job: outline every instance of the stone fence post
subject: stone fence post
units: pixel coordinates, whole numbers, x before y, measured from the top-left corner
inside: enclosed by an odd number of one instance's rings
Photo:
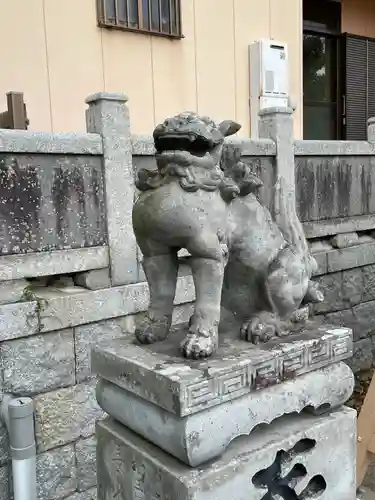
[[[129,111],[126,103],[128,98],[122,94],[102,92],[88,97],[85,102],[90,106],[86,111],[87,132],[96,133],[102,135],[103,145],[106,202],[107,224],[109,245],[111,281],[112,286],[116,286],[138,282],[137,248],[132,226],[132,211],[135,189],[132,160],[132,150]]]
[[[368,120],[367,138],[369,143],[375,143],[375,117],[373,117]]]
[[[273,185],[272,210],[274,219],[283,232],[286,239],[294,245],[300,255],[303,255],[307,263],[311,262],[310,255],[302,224],[298,217],[296,207],[296,194],[295,165],[292,108],[269,108],[260,111],[259,116],[259,134],[260,138],[270,139],[274,141],[276,145],[276,159]]]

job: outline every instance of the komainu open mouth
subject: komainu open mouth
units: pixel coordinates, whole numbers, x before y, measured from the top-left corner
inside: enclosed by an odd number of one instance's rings
[[[187,151],[191,154],[197,156],[203,156],[212,149],[214,145],[213,142],[200,135],[192,133],[190,134],[179,134],[165,133],[155,138],[155,148],[159,154],[164,152],[173,151]]]

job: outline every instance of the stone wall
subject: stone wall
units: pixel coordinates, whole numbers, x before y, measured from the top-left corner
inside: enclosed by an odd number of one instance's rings
[[[95,422],[104,416],[95,399],[95,382],[90,371],[90,346],[124,335],[131,335],[148,304],[148,289],[141,270],[141,257],[137,250],[131,227],[131,208],[135,194],[132,152],[142,140],[131,139],[125,98],[121,95],[100,94],[88,99],[87,123],[90,134],[50,134],[0,130],[0,217],[2,224],[0,255],[0,402],[4,394],[32,397],[35,405],[35,424],[37,455],[38,500],[90,500],[96,498]],[[190,316],[194,292],[193,282],[185,265],[181,265],[175,302],[174,323],[187,322]],[[0,421],[0,500],[10,500],[12,496],[12,480],[7,431]]]
[[[132,231],[131,210],[136,191],[134,184],[135,171],[140,167],[155,168],[154,149],[151,137],[131,137],[126,99],[122,95],[98,94],[87,99],[87,134],[38,134],[22,131],[0,131],[0,216],[3,222],[0,258],[0,400],[3,393],[33,397],[35,405],[38,487],[38,500],[90,500],[96,497],[94,422],[104,416],[95,399],[95,381],[89,372],[90,346],[124,335],[131,335],[148,304],[148,291],[141,265],[142,258]],[[294,168],[297,208],[319,268],[315,278],[320,281],[326,294],[326,302],[315,307],[314,313],[324,321],[354,328],[355,354],[351,364],[358,377],[359,387],[363,377],[372,373],[375,338],[372,316],[375,305],[375,222],[371,167],[375,157],[374,143],[313,143],[293,140],[282,129],[283,137],[239,141],[243,149],[244,159],[264,181],[261,199],[272,211],[275,175],[279,161],[284,169]],[[191,312],[194,290],[189,268],[181,263],[176,299],[174,323],[187,322]],[[6,428],[0,424],[0,500],[10,500],[12,492]],[[281,141],[287,141],[286,148],[277,148]],[[288,161],[294,152],[296,165]]]
[[[104,416],[95,399],[95,382],[90,372],[90,347],[124,335],[131,335],[138,320],[147,306],[148,294],[146,283],[91,291],[75,286],[65,277],[53,286],[34,286],[32,290],[38,290],[38,296],[35,300],[0,306],[0,345],[1,377],[0,392],[33,397],[35,405],[35,423],[37,451],[38,500],[50,500],[66,498],[70,500],[90,500],[96,498],[95,431],[95,422]],[[0,422],[0,500],[11,499],[10,469],[6,428]],[[194,297],[192,282],[189,278],[180,278],[176,300],[176,307],[174,313],[174,323],[187,322],[191,313],[191,302]]]

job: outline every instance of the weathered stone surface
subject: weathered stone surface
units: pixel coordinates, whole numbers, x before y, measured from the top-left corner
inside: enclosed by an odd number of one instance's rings
[[[328,264],[328,272],[336,272],[341,270],[354,268],[369,265],[375,263],[375,242],[371,243],[367,243],[339,250],[335,250],[327,252]]]
[[[239,397],[257,390],[262,387],[279,383],[292,372],[294,377],[301,375],[352,356],[352,335],[350,329],[333,327],[308,322],[302,334],[294,333],[292,340],[287,338],[268,341],[266,348],[261,344],[257,346],[239,339],[236,328],[224,328],[220,334],[220,342],[217,357],[201,363],[193,360],[187,360],[180,357],[178,347],[186,331],[186,325],[176,328],[165,342],[144,346],[138,345],[128,338],[117,339],[103,346],[94,347],[91,354],[93,372],[105,379],[179,416],[186,416]]]
[[[87,130],[90,132],[101,133],[103,142],[103,153],[106,201],[106,218],[110,251],[111,282],[114,286],[137,282],[138,278],[137,247],[134,234],[132,230],[132,207],[135,194],[134,176],[132,158],[132,146],[129,115],[129,111],[126,104],[127,98],[121,94],[98,93],[87,98],[86,103],[90,105],[86,113]]]
[[[2,360],[4,387],[4,391],[18,395],[30,395],[61,387],[73,385],[75,381],[75,367],[74,352],[73,331],[71,329],[4,342],[0,346],[0,356]]]
[[[302,415],[285,416],[253,434],[234,441],[222,457],[198,469],[191,469],[111,419],[98,424],[98,500],[104,500],[117,497],[118,500],[136,500],[144,498],[207,500],[211,498],[222,500],[233,498],[237,500],[255,500],[275,496],[278,492],[285,491],[285,483],[277,473],[263,473],[274,464],[274,471],[279,465],[284,475],[294,470],[287,491],[291,498],[299,496],[308,498],[313,493],[323,499],[354,500],[356,495],[355,472],[356,442],[356,412],[345,408],[333,412],[328,416],[317,417]],[[282,449],[291,454],[291,461],[277,459]],[[297,472],[304,472],[302,477]]]
[[[71,445],[62,447],[37,455],[36,465],[37,471],[37,496],[38,500],[55,500],[64,498],[75,491],[77,487],[77,475],[76,471],[74,447]]]
[[[97,290],[105,288],[109,288],[111,286],[111,282],[110,278],[109,269],[100,269],[77,274],[74,278],[75,283],[79,286],[92,290]]]
[[[94,384],[81,384],[72,387],[39,395],[35,397],[35,427],[38,452],[48,450],[75,441],[80,438],[88,437],[94,434],[95,430],[95,423],[98,419],[103,418],[104,413],[96,402]]]
[[[58,251],[44,252],[39,252],[24,254],[0,256],[0,280],[13,280],[25,277],[30,278],[77,272],[93,269],[105,267],[109,264],[109,257],[108,246],[86,248],[72,249]]]
[[[99,134],[95,134],[63,132],[56,133],[44,132],[36,132],[20,130],[10,130],[0,129],[0,152],[26,153],[59,154],[71,154],[98,155],[102,155],[102,140]]]
[[[66,500],[97,500],[97,489],[95,488],[90,488],[92,489],[80,493],[78,492],[66,498]]]
[[[22,301],[24,295],[24,291],[28,284],[27,280],[19,279],[21,280],[0,281],[0,305],[13,303],[17,302]]]
[[[354,341],[364,338],[372,334],[375,330],[374,320],[375,314],[375,301],[371,301],[358,304],[351,309],[342,310],[334,313],[330,313],[325,316],[325,321],[330,324],[341,326],[345,325],[353,330],[353,335]]]
[[[235,139],[231,138],[226,138],[225,142],[235,142],[241,145],[244,155],[249,156],[272,156],[276,154],[276,147],[274,141],[267,139],[249,139],[236,137]],[[132,135],[132,154],[135,156],[155,156],[155,149],[153,137],[145,135]]]
[[[375,300],[375,265],[369,265],[371,266],[366,266],[362,268],[363,278],[363,300],[366,301]]]
[[[77,471],[78,489],[79,492],[85,491],[95,486],[97,481],[96,474],[96,440],[95,436],[88,439],[78,441],[75,446]]]
[[[149,298],[148,287],[146,283],[138,283],[132,285],[128,285],[95,291],[86,291],[81,288],[59,290],[55,288],[39,287],[37,291],[37,299],[31,302],[4,305],[0,307],[0,341],[9,340],[21,337],[25,337],[39,333],[62,329],[112,318],[125,316],[147,310]],[[175,304],[191,303],[195,298],[193,281],[191,276],[178,278]]]
[[[133,336],[135,326],[134,317],[130,317],[117,318],[113,320],[107,320],[80,326],[75,328],[75,342],[76,364],[76,370],[77,382],[81,382],[92,377],[90,363],[90,352],[92,346],[104,344],[113,339],[119,338],[126,334]]]
[[[3,422],[1,418],[0,420],[0,466],[4,465],[7,462],[9,458],[9,448],[8,433],[4,423]],[[1,397],[0,400],[1,402]]]
[[[91,372],[90,359],[91,348],[95,345],[105,344],[109,341],[127,335],[133,338],[136,326],[141,320],[143,313],[132,315],[80,326],[75,328],[76,375],[77,382],[82,382],[93,377]],[[175,324],[187,323],[192,313],[193,308],[193,304],[182,304],[174,307],[172,323]]]
[[[342,297],[345,305],[350,306],[358,304],[363,300],[364,282],[363,276],[361,267],[360,269],[355,269],[347,270],[343,271],[342,276]]]
[[[0,201],[2,208],[0,216],[1,238],[1,246],[0,253],[4,255],[33,252],[39,252],[106,245],[107,239],[102,157],[94,155],[23,155],[0,153]]]
[[[307,238],[321,238],[343,233],[362,231],[367,231],[373,229],[375,226],[375,214],[363,214],[365,215],[332,219],[307,222],[303,223],[303,227]]]
[[[139,283],[128,285],[100,290],[69,294],[59,297],[49,295],[48,288],[42,289],[37,294],[44,300],[40,314],[41,322],[41,331],[50,331],[103,320],[141,312],[147,309],[149,298],[149,291],[146,283]],[[194,288],[192,276],[178,279],[175,304],[194,301]]]
[[[97,389],[97,398],[99,403],[107,413],[130,429],[182,461],[194,467],[220,456],[232,441],[242,435],[248,435],[259,424],[270,423],[280,416],[295,412],[299,413],[306,408],[319,410],[324,407],[337,408],[348,400],[352,393],[354,385],[354,378],[351,369],[344,363],[337,363],[330,366],[269,388],[265,388],[259,391],[188,416],[183,419],[118,387],[111,383],[100,379]]]
[[[342,155],[334,157],[321,154],[317,156],[295,157],[297,186],[296,187],[296,197],[298,214],[302,221],[310,221],[322,219],[334,219],[346,217],[365,215],[374,213],[374,200],[370,194],[374,182],[373,155],[359,156],[355,155],[349,156]],[[318,149],[327,144],[316,140]]]
[[[327,141],[305,140],[296,140],[294,143],[294,151],[296,156],[307,156],[305,157],[313,156],[317,157],[322,156],[334,157],[341,156],[373,156],[375,153],[375,145],[365,141]]]
[[[317,313],[323,313],[327,312],[340,310],[344,308],[343,293],[342,273],[333,273],[331,274],[325,275],[315,279],[319,284],[322,292],[324,293],[324,302],[315,304],[314,307],[314,311]]]
[[[319,283],[321,289],[324,294],[325,298],[324,302],[320,303],[314,305],[314,311],[318,314],[343,310],[348,308],[361,302],[363,294],[363,278],[361,268],[357,269],[352,269],[334,273],[327,274],[314,279]]]
[[[354,373],[356,373],[363,370],[367,370],[371,368],[373,361],[372,344],[371,339],[367,338],[356,341],[353,344],[353,357],[347,361]]]
[[[26,303],[9,304],[0,306],[0,341],[33,335],[39,332],[39,324],[37,312],[37,302],[24,302]]]
[[[353,338],[355,341],[360,339],[363,334],[362,330],[359,326],[359,323],[353,309],[347,309],[345,310],[339,311],[332,313],[327,314],[323,320],[328,324],[332,324],[337,326],[341,326],[345,325],[348,328],[352,329],[353,333]]]
[[[9,491],[9,470],[8,466],[2,466],[4,467],[0,467],[0,500],[11,500],[11,497]]]
[[[332,238],[331,242],[333,247],[338,249],[350,247],[355,245],[358,244],[359,238],[357,233],[355,232],[351,232],[353,233],[348,233],[338,234]]]
[[[327,257],[327,253],[325,252],[316,252],[318,253],[313,253],[313,257],[314,257],[317,263],[317,269],[315,273],[313,274],[316,276],[322,275],[327,273],[328,265]]]

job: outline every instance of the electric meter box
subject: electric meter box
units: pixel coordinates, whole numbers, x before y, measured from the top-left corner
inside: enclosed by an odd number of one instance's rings
[[[255,139],[259,137],[258,130],[259,111],[263,109],[274,107],[279,107],[286,108],[289,104],[289,70],[287,45],[273,40],[260,40],[253,43],[249,46],[250,91],[250,109],[251,131],[251,137]]]

